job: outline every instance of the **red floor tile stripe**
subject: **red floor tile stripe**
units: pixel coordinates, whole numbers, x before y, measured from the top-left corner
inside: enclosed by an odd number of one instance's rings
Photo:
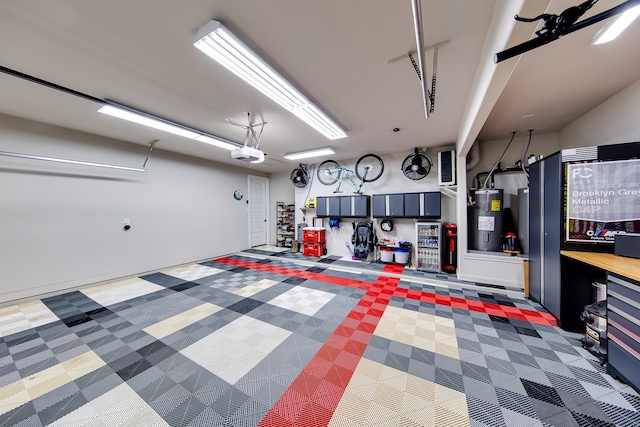
[[[557,326],[557,321],[552,315],[548,313],[480,301],[470,300],[462,298],[425,292],[403,288],[394,288],[393,296],[410,299],[467,310],[513,319],[521,320],[544,325]],[[285,275],[321,281],[338,285],[367,290],[373,285],[369,282],[355,280],[323,274],[280,267],[229,258],[218,258],[214,261],[223,263]],[[382,273],[392,273],[397,274],[397,267],[405,268],[401,265],[388,264],[383,268]]]
[[[397,264],[386,264],[382,271],[386,273],[389,273],[400,274],[404,271],[405,265]]]
[[[213,261],[228,264],[253,269],[271,272],[277,274],[321,281],[342,286],[346,286],[361,289],[369,289],[371,283],[369,282],[317,273],[300,270],[286,268],[264,264],[229,258],[217,258]]]
[[[481,301],[469,300],[462,298],[448,296],[402,288],[395,289],[395,295],[404,298],[417,300],[467,310],[486,313],[492,315],[552,326],[557,326],[556,320],[552,315],[548,313],[491,303]]]
[[[262,420],[259,427],[327,426],[370,340],[373,333],[399,282],[399,279],[381,276],[375,283],[368,285],[368,291],[354,308],[346,317]]]
[[[373,283],[299,270],[273,266],[225,257],[214,261],[233,265],[290,276],[316,280],[343,286],[354,287],[368,291],[345,318],[294,381],[264,417],[258,426],[265,427],[324,426],[328,424],[373,334],[380,319],[392,297],[398,297],[411,299],[499,316],[556,326],[555,319],[550,314],[508,306],[431,293],[408,289],[398,288],[400,278],[384,277],[384,273],[402,273],[404,266],[396,265],[387,265],[383,268],[381,276]]]

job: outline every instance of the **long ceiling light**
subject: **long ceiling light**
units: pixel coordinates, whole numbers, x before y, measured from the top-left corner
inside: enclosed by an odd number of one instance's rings
[[[628,9],[614,20],[613,20],[601,31],[597,35],[593,43],[594,45],[603,44],[613,40],[619,36],[640,14],[640,5]]]
[[[306,123],[331,140],[343,138],[347,136],[345,132],[321,110],[310,101],[217,20],[210,20],[197,31],[193,45],[212,58],[283,107],[291,112]]]
[[[229,142],[222,140],[221,138],[204,135],[199,135],[192,139],[194,139],[200,142],[206,143],[217,147],[229,150],[233,150],[238,148],[239,146]]]
[[[289,160],[295,160],[316,157],[327,155],[335,154],[334,148],[330,147],[323,148],[292,153],[285,154],[283,157]]]
[[[193,139],[205,143],[229,150],[237,149],[241,146],[232,142],[187,127],[125,106],[114,102],[105,100],[105,103],[98,111],[105,114],[170,133],[187,138]]]
[[[100,104],[99,112],[181,136],[192,139],[231,151],[241,147],[241,145],[225,139],[152,115],[112,101],[98,98],[92,96],[15,70],[0,66],[0,72],[35,83]]]

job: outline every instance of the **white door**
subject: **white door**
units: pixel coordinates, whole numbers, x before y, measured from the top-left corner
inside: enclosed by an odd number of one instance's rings
[[[266,245],[268,241],[268,179],[250,175],[248,177],[249,199],[249,207],[250,211],[249,218],[249,231],[250,247],[262,245]]]

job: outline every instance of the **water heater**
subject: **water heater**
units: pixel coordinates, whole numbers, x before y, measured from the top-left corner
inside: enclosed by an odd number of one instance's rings
[[[469,212],[469,249],[476,250],[498,252],[502,251],[503,217],[503,189],[482,189],[472,192],[472,205]]]

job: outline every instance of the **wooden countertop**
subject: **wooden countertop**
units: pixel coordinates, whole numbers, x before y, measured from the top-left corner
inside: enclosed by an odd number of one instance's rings
[[[580,261],[585,263],[635,280],[640,282],[640,259],[625,257],[609,253],[590,252],[572,251],[562,250],[561,255]]]

